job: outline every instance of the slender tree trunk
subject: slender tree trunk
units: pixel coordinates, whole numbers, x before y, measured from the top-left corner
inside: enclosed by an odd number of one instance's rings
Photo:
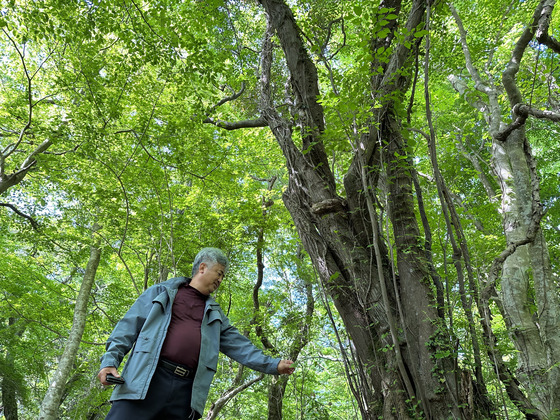
[[[257,377],[251,380],[241,384],[242,370],[243,372],[243,366],[240,366],[238,374],[233,382],[233,385],[220,396],[211,406],[206,416],[205,420],[212,420],[216,419],[221,411],[229,401],[233,399],[237,395],[254,384],[254,383],[258,382],[264,378],[264,374],[261,374]]]
[[[478,178],[484,187],[486,191],[488,197],[490,201],[495,201],[496,197],[495,189],[490,179],[491,179],[483,169],[480,161],[480,157],[467,150],[467,149],[463,143],[462,134],[457,134],[457,139],[455,143],[457,148],[464,157],[470,161],[477,173]]]
[[[1,386],[1,393],[3,409],[5,420],[18,420],[17,388],[16,382],[16,378],[8,372],[9,369],[12,373],[16,371],[13,354],[8,350],[5,357],[5,363],[6,371],[3,376],[0,386]],[[15,322],[14,318],[9,318],[8,324],[12,326]],[[17,335],[21,335],[19,332]]]
[[[558,382],[560,355],[560,305],[558,299],[558,291],[553,282],[547,246],[538,226],[533,241],[526,245],[519,246],[514,253],[505,260],[502,271],[501,286],[501,294],[508,328],[518,352],[518,379],[527,385],[528,396],[536,407],[547,415],[560,411],[560,386]],[[535,207],[541,204],[535,201],[530,164],[532,160],[523,127],[512,133],[505,142],[494,142],[494,161],[502,189],[502,213],[505,234],[508,244],[526,240],[528,233],[541,220]]]
[[[285,376],[274,376],[268,392],[268,420],[283,420],[282,410],[283,404],[283,400],[287,383],[289,378]]]
[[[100,262],[101,250],[98,243],[91,246],[90,256],[76,302],[74,312],[74,319],[73,324],[57,369],[54,374],[49,387],[41,405],[39,417],[40,420],[56,420],[59,407],[66,383],[73,366],[84,330],[87,313],[87,307],[90,294],[95,278],[96,272]]]
[[[536,166],[525,131],[524,121],[516,111],[522,103],[523,97],[517,85],[516,76],[526,48],[534,38],[545,43],[548,36],[548,25],[555,0],[541,0],[535,9],[532,20],[519,38],[513,49],[511,57],[502,76],[502,82],[511,105],[514,123],[508,126],[503,121],[498,100],[499,93],[492,83],[484,81],[473,64],[467,42],[467,34],[457,11],[451,4],[451,9],[458,26],[468,70],[478,90],[487,95],[488,101],[485,111],[490,133],[493,137],[492,150],[492,165],[501,189],[501,209],[504,231],[509,250],[505,251],[501,273],[501,298],[505,321],[518,353],[517,379],[513,378],[504,370],[503,362],[495,359],[496,353],[490,356],[500,374],[501,379],[510,382],[505,384],[510,396],[529,418],[553,418],[560,413],[560,303],[558,290],[552,277],[548,252],[545,240],[540,229],[540,221],[543,214]],[[523,385],[528,399],[519,394],[516,384],[518,379]],[[454,87],[462,94],[462,87],[454,82]],[[493,338],[487,334],[487,339],[491,342]],[[487,289],[494,288],[493,283]]]
[[[428,418],[440,419],[452,414],[459,417],[457,380],[455,376],[453,363],[451,357],[442,357],[438,363],[433,362],[434,354],[449,351],[450,342],[448,333],[437,313],[437,305],[434,297],[430,290],[431,281],[425,262],[423,249],[414,211],[412,191],[412,180],[406,159],[400,163],[387,165],[389,193],[392,197],[391,218],[394,229],[399,277],[400,302],[402,306],[403,322],[407,333],[405,354],[420,400],[424,402],[423,407]],[[400,133],[399,123],[388,115],[387,126],[381,126],[385,133],[390,134],[386,155],[386,162],[399,162],[398,156],[406,156],[405,143]],[[455,409],[447,408],[451,400]]]
[[[5,374],[2,379],[1,388],[1,392],[3,408],[3,413],[6,420],[18,420],[18,407],[17,402],[16,387],[13,381],[15,380],[11,377]],[[9,362],[8,358],[5,362]]]

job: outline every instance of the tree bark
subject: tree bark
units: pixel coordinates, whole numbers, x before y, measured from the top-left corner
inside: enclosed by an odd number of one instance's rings
[[[17,375],[11,375],[10,373],[18,372],[14,365],[14,359],[13,354],[8,350],[5,357],[5,365],[6,371],[3,375],[1,383],[1,393],[3,409],[5,420],[18,420],[18,415],[17,392],[18,386],[16,382],[17,380]],[[8,325],[12,326],[15,322],[15,318],[8,318]],[[20,336],[24,331],[17,331],[16,335]]]
[[[264,378],[264,374],[261,374],[257,377],[251,380],[241,384],[239,384],[241,380],[241,373],[243,370],[243,366],[240,366],[240,373],[235,377],[237,378],[233,381],[233,385],[226,391],[212,404],[206,416],[205,420],[212,420],[216,419],[221,411],[230,400],[243,391]]]
[[[540,39],[547,39],[548,22],[555,0],[542,0],[536,7],[532,20],[521,35],[514,47],[511,58],[502,76],[502,82],[511,105],[514,122],[508,126],[503,121],[500,105],[497,100],[499,90],[483,80],[473,64],[467,42],[465,29],[455,8],[451,6],[461,37],[461,41],[468,69],[477,90],[487,95],[489,101],[484,110],[492,139],[492,165],[501,189],[501,209],[504,231],[508,246],[513,248],[505,257],[501,269],[501,294],[506,324],[518,353],[517,379],[500,375],[501,379],[510,381],[506,388],[510,396],[523,411],[532,418],[552,418],[560,412],[560,303],[558,291],[552,276],[546,242],[540,229],[540,222],[543,212],[540,200],[539,183],[536,166],[526,134],[524,124],[529,113],[517,116],[523,97],[516,83],[517,72],[528,44],[539,32]],[[527,395],[527,400],[512,388],[517,380],[524,385]],[[504,372],[501,361],[494,361],[497,371]],[[556,118],[551,112],[550,119]],[[487,336],[490,343],[493,337]],[[497,357],[496,352],[491,359]]]
[[[401,44],[396,45],[388,63],[382,63],[383,75],[372,79],[372,93],[383,105],[382,110],[372,110],[372,120],[379,123],[378,129],[372,124],[368,134],[364,134],[357,143],[354,161],[345,177],[346,200],[337,195],[334,177],[330,170],[321,137],[324,128],[322,107],[317,101],[318,90],[317,71],[306,51],[299,35],[300,31],[288,6],[281,0],[261,0],[282,47],[290,75],[295,104],[305,104],[298,111],[298,119],[303,137],[303,153],[292,141],[292,122],[284,120],[272,106],[269,91],[269,74],[267,70],[272,54],[270,45],[263,45],[262,113],[278,142],[286,158],[289,173],[289,184],[283,198],[299,232],[302,241],[344,321],[354,345],[368,383],[368,389],[364,390],[365,408],[361,415],[365,418],[410,418],[414,405],[419,405],[427,419],[461,418],[459,393],[452,354],[436,359],[436,354],[445,351],[450,339],[437,313],[435,299],[430,288],[430,279],[414,213],[410,169],[399,156],[408,156],[394,102],[408,89],[409,81],[401,70],[412,56],[412,50]],[[378,237],[376,245],[379,255],[372,252],[374,218],[364,203],[373,199],[367,195],[375,187],[380,169],[381,158],[387,175],[391,206],[390,214],[396,243],[398,277],[393,277],[385,243]],[[412,3],[406,26],[411,34],[423,21],[426,3],[418,0]],[[380,6],[400,14],[400,1],[387,1]],[[372,39],[372,49],[395,38],[392,31],[385,39]],[[391,334],[392,319],[396,321],[398,335]],[[388,28],[395,31],[396,22],[389,19]],[[382,138],[383,149],[378,148],[377,138]]]
[[[494,139],[495,161],[501,175],[502,193],[502,209],[504,220],[504,230],[509,244],[524,238],[534,236],[529,244],[519,247],[504,263],[502,274],[502,293],[504,308],[508,317],[515,345],[520,352],[518,372],[522,381],[530,384],[530,394],[536,406],[549,416],[556,416],[560,411],[560,298],[552,275],[547,245],[540,229],[540,223],[543,213],[538,175],[524,126],[511,132],[503,143]],[[532,21],[518,40],[502,78],[511,106],[515,113],[516,106],[521,103],[522,97],[515,78],[526,47],[539,31],[546,33],[555,1],[551,0],[542,0],[535,10]],[[505,162],[501,155],[505,152],[509,162]]]
[[[282,376],[276,376],[272,378],[272,382],[269,388],[268,393],[268,420],[282,420],[283,418],[282,412],[283,402],[284,395],[288,380],[288,377]]]
[[[98,241],[96,244],[91,246],[90,255],[78,296],[75,304],[73,324],[57,369],[54,374],[41,405],[39,417],[40,420],[56,420],[59,407],[66,383],[73,366],[75,359],[85,327],[88,301],[100,261],[101,251]]]
[[[533,184],[531,176],[530,152],[524,129],[520,128],[507,137],[505,144],[494,143],[494,160],[502,189],[502,211],[504,230],[508,245],[525,239],[534,224],[537,230],[531,243],[519,247],[504,262],[501,278],[501,295],[507,323],[512,339],[518,351],[518,377],[521,382],[527,384],[528,397],[538,409],[547,415],[560,411],[560,386],[558,382],[560,355],[560,336],[559,332],[560,320],[558,293],[553,281],[546,242],[538,226],[542,215],[539,202],[533,195]]]
[[[16,388],[14,383],[14,379],[8,375],[4,375],[2,379],[1,388],[1,392],[3,408],[3,413],[6,420],[18,420],[18,408],[17,401]]]
[[[0,195],[10,188],[20,183],[34,166],[35,166],[37,162],[36,157],[47,150],[53,143],[49,138],[43,142],[28,155],[18,170],[10,174],[0,173]],[[0,156],[0,160],[3,162],[5,160],[5,156]],[[1,165],[2,171],[4,165]]]

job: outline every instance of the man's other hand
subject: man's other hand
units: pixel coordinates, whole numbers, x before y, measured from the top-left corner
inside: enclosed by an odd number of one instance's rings
[[[98,375],[97,375],[102,385],[112,385],[111,383],[107,382],[106,377],[107,379],[107,374],[111,374],[116,377],[120,377],[119,373],[115,367],[105,367],[99,371]]]

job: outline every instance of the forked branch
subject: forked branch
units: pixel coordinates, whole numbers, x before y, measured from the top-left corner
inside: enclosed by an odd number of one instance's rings
[[[525,123],[529,115],[533,116],[540,119],[547,119],[554,122],[560,122],[560,114],[550,111],[546,111],[536,109],[528,105],[517,103],[512,109],[515,119],[509,126],[494,135],[495,140],[505,141],[510,134],[515,130],[523,126]]]

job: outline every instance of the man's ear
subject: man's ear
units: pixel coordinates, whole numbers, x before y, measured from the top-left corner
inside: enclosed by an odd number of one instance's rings
[[[207,265],[206,263],[202,262],[201,264],[200,262],[199,269],[199,273],[203,274],[208,266]]]

